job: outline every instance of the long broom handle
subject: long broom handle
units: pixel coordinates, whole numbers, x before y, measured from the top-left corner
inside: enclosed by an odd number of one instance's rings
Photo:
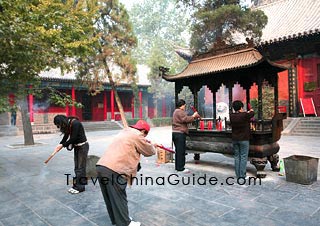
[[[56,151],[54,151],[48,158],[44,163],[47,164],[54,156],[56,154],[60,151],[58,150]]]

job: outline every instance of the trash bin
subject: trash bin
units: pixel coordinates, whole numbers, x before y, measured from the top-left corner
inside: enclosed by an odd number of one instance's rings
[[[318,163],[318,158],[311,157],[309,156],[293,155],[286,158],[284,158],[285,171],[286,179],[287,181],[301,184],[306,185],[312,184],[315,181],[317,181]]]

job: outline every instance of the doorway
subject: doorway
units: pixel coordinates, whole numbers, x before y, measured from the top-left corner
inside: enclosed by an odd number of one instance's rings
[[[92,107],[91,98],[86,92],[82,97],[82,105],[83,103],[82,116],[84,121],[91,121],[92,119]]]

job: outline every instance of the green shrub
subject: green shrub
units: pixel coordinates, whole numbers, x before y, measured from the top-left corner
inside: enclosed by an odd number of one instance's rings
[[[172,118],[170,117],[164,117],[160,118],[154,118],[151,120],[153,125],[156,127],[164,126],[168,126],[172,125]]]
[[[139,118],[135,118],[131,119],[127,119],[128,126],[129,125],[133,125],[139,120],[141,119]],[[145,120],[145,119],[144,118],[144,120]]]
[[[170,117],[161,117],[159,118],[155,118],[151,119],[147,118],[147,119],[144,118],[143,120],[147,121],[150,125],[156,127],[167,126],[171,126],[172,124],[172,118]],[[139,118],[134,118],[132,119],[127,119],[128,125],[133,125],[139,120],[141,119]]]

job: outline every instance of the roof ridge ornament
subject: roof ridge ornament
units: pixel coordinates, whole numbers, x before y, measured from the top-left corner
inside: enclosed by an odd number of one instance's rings
[[[171,68],[162,67],[164,66],[159,66],[159,77],[161,77],[166,76],[170,69]]]
[[[225,49],[229,47],[231,45],[226,44],[226,42],[220,37],[219,36],[213,44],[212,43],[211,49],[219,50],[221,49]]]
[[[247,47],[251,48],[249,47],[254,48],[255,46],[254,39],[252,38],[248,38],[247,36],[246,40],[247,44],[248,42]]]
[[[195,51],[193,49],[180,46],[176,44],[172,41],[168,41],[169,43],[177,54],[183,59],[187,61],[189,63],[191,61]]]

